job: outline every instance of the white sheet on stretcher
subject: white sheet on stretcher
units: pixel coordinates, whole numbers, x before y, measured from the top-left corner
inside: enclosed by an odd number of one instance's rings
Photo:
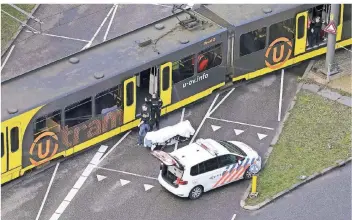
[[[174,137],[178,135],[184,137],[188,138],[192,135],[194,135],[195,131],[194,129],[188,120],[186,120],[172,126],[165,127],[157,131],[152,131],[147,133],[144,139],[152,142],[152,144],[161,144]]]

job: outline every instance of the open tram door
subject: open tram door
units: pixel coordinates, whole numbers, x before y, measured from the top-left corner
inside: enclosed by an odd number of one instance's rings
[[[306,51],[307,39],[307,35],[308,25],[307,27],[308,21],[308,11],[306,11],[304,12],[298,13],[296,16],[296,28],[295,41],[294,54],[295,56],[303,53]]]
[[[167,106],[167,105],[171,104],[172,90],[172,62],[168,62],[160,66],[160,70],[159,79],[160,79],[159,84],[159,91],[160,99],[161,99],[163,103],[163,107]],[[161,112],[162,115],[166,113],[166,109],[164,107]]]
[[[124,81],[123,85],[124,87],[123,94],[124,98],[123,105],[124,103],[123,123],[125,124],[134,120],[136,115],[136,76],[134,76]]]

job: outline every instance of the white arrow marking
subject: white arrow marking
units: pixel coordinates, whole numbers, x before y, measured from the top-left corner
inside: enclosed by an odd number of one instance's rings
[[[243,130],[235,129],[234,130],[236,135],[238,135],[244,132]]]
[[[268,135],[257,133],[259,139],[261,140],[267,136]]]
[[[106,176],[98,175],[97,176],[98,181],[100,181],[106,178]]]
[[[222,127],[219,126],[211,125],[212,128],[214,132]]]
[[[122,179],[120,179],[120,182],[122,186],[126,185],[126,184],[130,183],[130,181]]]
[[[145,191],[146,191],[154,187],[153,185],[145,184],[144,185]]]

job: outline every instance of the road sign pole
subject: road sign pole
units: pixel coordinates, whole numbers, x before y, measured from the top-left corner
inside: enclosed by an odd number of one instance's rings
[[[335,50],[336,40],[336,32],[335,34],[331,33],[328,33],[328,37],[327,48],[326,58],[325,67],[327,71],[327,77],[329,81],[330,77],[331,72],[337,71],[334,69],[335,65],[333,65],[334,61]],[[335,23],[337,27],[339,17],[340,5],[338,4],[331,4],[330,22],[334,22]]]

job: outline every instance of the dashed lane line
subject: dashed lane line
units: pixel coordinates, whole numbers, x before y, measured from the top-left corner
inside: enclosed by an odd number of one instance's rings
[[[78,191],[82,186],[95,167],[97,167],[114,149],[130,134],[131,130],[130,130],[104,155],[105,151],[107,150],[108,146],[103,145],[99,148],[97,153],[96,153],[75,184],[71,190],[67,195],[64,200],[60,205],[55,212],[51,217],[50,220],[55,220],[59,219],[61,215],[67,207],[74,197]]]
[[[94,156],[90,162],[90,163],[81,175],[79,179],[78,179],[73,187],[59,206],[53,215],[51,216],[50,220],[55,220],[59,219],[62,214],[68,206],[78,191],[82,186],[91,172],[92,170],[91,168],[90,171],[86,171],[89,166],[89,165],[96,166],[99,164],[101,158],[105,152],[107,150],[108,146],[102,145]]]
[[[274,128],[267,127],[256,125],[246,123],[235,121],[228,120],[224,119],[222,119],[211,117],[210,116],[207,118],[220,121],[232,123],[237,124],[245,125],[254,127],[261,128],[269,130],[274,130]]]

